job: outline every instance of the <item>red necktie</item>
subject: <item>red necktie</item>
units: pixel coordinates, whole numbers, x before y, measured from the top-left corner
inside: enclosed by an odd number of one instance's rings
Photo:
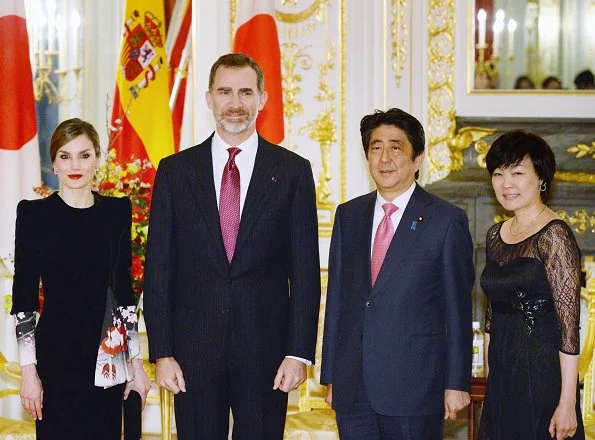
[[[233,147],[227,149],[229,157],[223,171],[221,184],[219,210],[220,218],[220,224],[225,248],[228,260],[231,263],[234,253],[240,222],[240,173],[235,162],[235,156],[241,152],[240,148]]]
[[[394,229],[390,216],[399,209],[392,203],[386,203],[382,205],[385,214],[378,227],[374,240],[371,261],[371,278],[372,286],[374,286],[394,234]]]

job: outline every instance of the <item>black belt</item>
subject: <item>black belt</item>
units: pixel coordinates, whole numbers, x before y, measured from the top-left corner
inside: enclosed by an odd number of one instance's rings
[[[525,300],[509,301],[495,301],[491,303],[492,314],[506,314],[521,313],[527,330],[527,334],[530,335],[535,325],[535,317],[544,316],[545,314],[554,310],[554,305],[552,299],[523,299]]]

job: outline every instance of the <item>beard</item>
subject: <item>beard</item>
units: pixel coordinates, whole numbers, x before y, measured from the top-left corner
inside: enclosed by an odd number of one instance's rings
[[[254,125],[258,115],[258,111],[252,116],[249,111],[244,108],[240,108],[238,109],[228,109],[221,113],[217,119],[217,123],[218,127],[231,134],[237,135],[244,132]],[[239,117],[243,116],[242,120],[233,121],[225,118],[228,117]]]

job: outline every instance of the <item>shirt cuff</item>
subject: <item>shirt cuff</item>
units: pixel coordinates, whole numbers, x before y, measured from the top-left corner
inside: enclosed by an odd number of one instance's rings
[[[289,356],[289,355],[284,358],[287,358],[294,359],[299,361],[303,363],[307,366],[311,366],[312,365],[312,361],[302,358],[294,356]]]

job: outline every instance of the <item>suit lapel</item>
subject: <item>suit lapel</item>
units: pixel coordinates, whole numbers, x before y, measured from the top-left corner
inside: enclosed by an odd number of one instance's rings
[[[372,241],[374,212],[377,196],[377,192],[375,191],[368,195],[364,205],[363,216],[362,214],[363,224],[360,226],[355,227],[358,232],[361,245],[357,247],[365,251],[362,261],[366,261],[365,269],[367,284],[367,286],[371,288],[371,251]]]
[[[190,166],[185,168],[188,170],[186,176],[188,180],[190,190],[202,214],[204,219],[222,258],[227,261],[226,255],[221,232],[219,214],[214,183],[212,159],[212,136],[195,148],[195,153],[190,158]]]
[[[240,225],[236,246],[235,254],[236,254],[248,236],[258,217],[262,212],[266,203],[269,199],[276,181],[274,179],[277,170],[276,161],[273,149],[282,147],[269,145],[264,139],[259,136],[258,147],[254,167],[250,181],[241,216]]]
[[[375,296],[381,289],[383,285],[398,268],[399,263],[410,255],[414,247],[414,244],[420,234],[423,234],[431,214],[431,210],[428,209],[430,202],[425,191],[416,183],[416,187],[402,217],[398,227],[394,235],[384,261],[376,282],[371,292],[370,296]]]

